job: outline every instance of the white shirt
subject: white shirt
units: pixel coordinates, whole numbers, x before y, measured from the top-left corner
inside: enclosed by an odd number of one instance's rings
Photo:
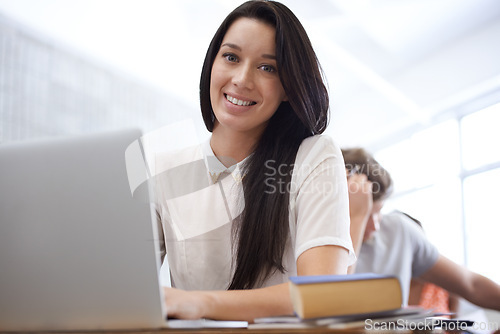
[[[156,195],[156,206],[161,220],[173,287],[189,290],[227,290],[233,273],[235,246],[232,235],[232,222],[243,210],[244,206],[241,167],[245,160],[227,169],[214,155],[208,141],[203,144],[178,152],[157,156],[155,165]],[[277,271],[261,285],[266,286],[287,282],[289,276],[297,275],[296,260],[305,251],[313,247],[325,245],[337,245],[349,250],[349,265],[356,261],[349,232],[349,209],[345,167],[340,149],[329,137],[318,135],[305,139],[298,149],[290,186],[289,219],[290,234],[283,259],[284,273]],[[272,173],[285,172],[278,163],[269,160],[263,167],[270,177],[266,182],[269,191],[285,191],[284,187],[272,182]]]

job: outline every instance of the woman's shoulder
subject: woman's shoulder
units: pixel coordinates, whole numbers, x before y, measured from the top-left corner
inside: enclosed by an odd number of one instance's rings
[[[317,135],[309,136],[303,140],[300,147],[304,147],[323,146],[329,146],[338,147],[337,143],[328,135],[323,134],[319,134]]]
[[[342,154],[339,146],[330,136],[326,135],[315,135],[304,139],[301,144],[298,150],[296,159],[296,163],[298,164],[306,162],[313,163],[315,162],[318,163],[329,158],[342,158]]]
[[[330,175],[337,177],[345,177],[345,169],[341,151],[339,147],[332,138],[326,135],[316,135],[304,139],[298,150],[294,164],[293,176],[292,176],[294,184],[300,185],[313,173],[327,173]]]

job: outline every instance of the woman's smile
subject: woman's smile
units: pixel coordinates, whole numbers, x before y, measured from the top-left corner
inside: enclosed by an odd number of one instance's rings
[[[249,106],[254,105],[257,103],[254,101],[242,100],[228,94],[224,94],[224,95],[229,102],[235,105],[242,106]]]

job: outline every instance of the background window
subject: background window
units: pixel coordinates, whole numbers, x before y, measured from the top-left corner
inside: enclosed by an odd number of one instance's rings
[[[461,200],[459,138],[459,129],[457,120],[450,120],[425,129],[415,134],[408,139],[375,154],[376,159],[390,172],[395,184],[394,194],[386,203],[384,211],[401,210],[411,215],[422,223],[425,232],[431,242],[437,246],[441,253],[458,263],[464,264],[464,257]]]
[[[500,283],[500,267],[498,264],[498,237],[500,234],[500,220],[498,211],[499,203],[498,189],[500,189],[500,169],[498,168],[493,170],[468,177],[464,181],[464,207],[465,221],[467,233],[467,258],[470,269],[478,272]]]
[[[384,206],[384,213],[396,209],[406,212],[421,221],[427,237],[448,258],[496,281],[500,283],[500,268],[492,257],[500,230],[500,220],[498,212],[499,198],[497,189],[500,189],[500,133],[497,128],[500,123],[500,103],[461,118],[457,117],[428,127],[395,144],[375,152],[374,156],[391,174],[395,182],[394,193]]]
[[[462,130],[463,152],[463,165],[466,170],[474,169],[482,166],[500,161],[500,132],[498,128],[500,124],[500,103],[499,103],[488,108],[467,116],[463,118],[461,126]]]
[[[415,134],[409,139],[401,141],[394,145],[375,153],[375,158],[389,171],[395,182],[395,193],[398,194],[431,185],[451,175],[458,175],[460,171],[459,136],[458,122],[455,120],[450,120],[428,128]]]

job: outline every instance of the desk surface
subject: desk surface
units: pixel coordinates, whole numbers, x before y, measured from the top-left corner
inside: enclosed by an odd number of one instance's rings
[[[228,329],[215,328],[211,329],[169,329],[147,330],[114,331],[90,331],[80,332],[76,331],[72,332],[58,332],[58,334],[136,334],[159,334],[166,333],[164,334],[175,333],[212,333],[237,334],[248,333],[246,334],[255,333],[273,333],[277,334],[284,333],[301,334],[316,333],[333,333],[337,334],[341,333],[364,334],[372,334],[375,332],[373,331],[361,329],[343,329],[341,330],[337,329],[319,328],[297,329]],[[412,334],[417,332],[409,330],[385,331],[378,331],[377,329],[376,334],[392,333],[403,334]],[[418,331],[419,334],[441,334],[446,332],[441,330],[435,330],[431,331]],[[38,334],[44,332],[36,332]]]

